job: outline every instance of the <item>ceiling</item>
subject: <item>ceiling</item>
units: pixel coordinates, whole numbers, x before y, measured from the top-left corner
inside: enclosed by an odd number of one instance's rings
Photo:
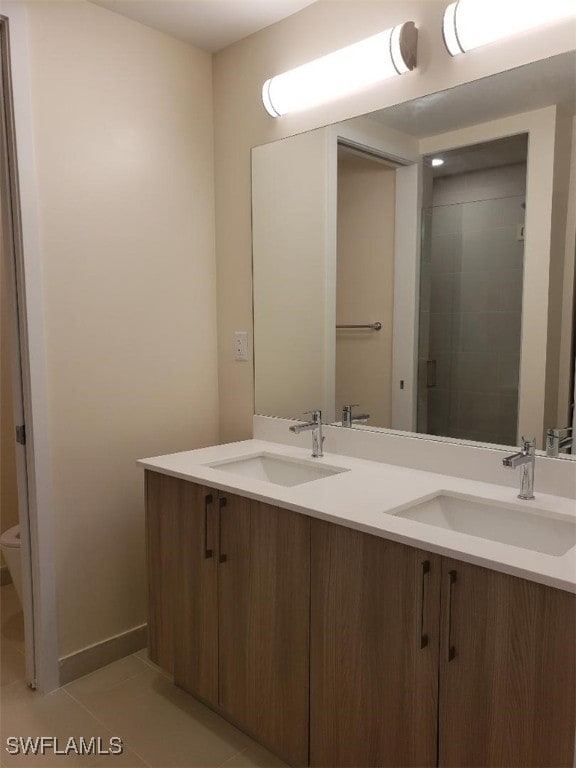
[[[487,142],[469,145],[445,152],[434,153],[424,158],[429,160],[435,157],[440,157],[444,162],[443,166],[432,167],[432,173],[433,177],[449,176],[478,170],[523,163],[527,163],[528,135],[525,133],[513,136],[505,137]]]
[[[372,113],[369,117],[402,132],[420,138],[555,104],[574,114],[576,103],[576,51],[569,52],[529,64],[469,83]]]
[[[315,0],[91,0],[91,2],[163,32],[210,52],[216,52],[249,35],[281,20],[312,4]]]

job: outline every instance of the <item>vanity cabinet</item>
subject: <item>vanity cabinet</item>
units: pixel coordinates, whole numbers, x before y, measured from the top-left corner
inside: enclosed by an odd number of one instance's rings
[[[225,562],[219,564],[219,706],[260,741],[293,765],[308,765],[309,706],[310,540],[310,519],[297,513],[225,494],[232,503],[223,508],[220,521],[220,558],[225,557]],[[238,514],[231,514],[234,505],[238,506]]]
[[[576,595],[415,549],[329,523],[312,520],[311,659],[311,765],[316,766],[404,766],[553,768],[573,766],[576,701]]]
[[[576,596],[567,592],[444,557],[442,567],[439,729],[439,766],[513,766],[520,768],[573,765],[576,703]]]
[[[176,589],[174,599],[174,660],[173,671],[176,684],[215,706],[218,702],[218,564],[216,550],[216,540],[218,528],[218,497],[216,491],[182,480],[176,480],[180,489],[180,499],[176,526],[177,538],[174,563]]]
[[[149,592],[149,651],[151,659],[173,675],[176,683],[205,702],[293,765],[377,768],[404,766],[554,768],[573,766],[576,711],[576,595],[441,556],[338,525],[147,470],[146,479]]]
[[[436,721],[438,690],[439,605],[441,557],[334,524],[312,520],[311,654],[311,766],[366,766],[436,766]]]
[[[147,471],[147,516],[148,534],[150,658],[173,674],[175,683],[207,703],[293,765],[308,764],[309,701],[310,519],[306,516],[160,474]],[[154,551],[161,544],[163,556]]]
[[[177,521],[181,503],[180,498],[183,481],[164,475],[147,471],[145,477],[146,513],[146,550],[148,581],[148,654],[152,661],[172,675],[174,667],[174,599],[176,592],[176,574],[174,566],[176,554],[177,530]]]

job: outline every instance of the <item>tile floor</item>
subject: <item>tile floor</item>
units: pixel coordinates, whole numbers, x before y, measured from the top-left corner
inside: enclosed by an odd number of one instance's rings
[[[168,677],[148,661],[145,650],[126,657],[69,684],[47,695],[31,692],[24,683],[23,627],[21,610],[12,585],[1,587],[0,618],[1,675],[0,708],[0,766],[49,767],[76,768],[83,766],[132,766],[207,768],[225,766],[229,768],[276,768],[286,765],[214,713],[174,686]],[[7,736],[42,736],[57,736],[61,745],[70,737],[102,737],[106,745],[111,735],[123,739],[124,753],[118,756],[78,756],[73,753],[67,756],[48,755],[42,756],[9,755],[5,749]]]

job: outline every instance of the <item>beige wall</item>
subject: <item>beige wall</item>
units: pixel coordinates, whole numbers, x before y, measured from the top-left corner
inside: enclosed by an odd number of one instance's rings
[[[336,419],[339,420],[343,405],[355,403],[360,406],[355,413],[370,413],[369,425],[391,427],[391,394],[394,282],[395,169],[369,157],[352,154],[340,150],[338,157],[338,182],[336,323],[343,324],[382,322],[382,329],[378,332],[367,330],[339,330],[336,335]]]
[[[9,308],[9,301],[7,272],[3,247],[3,237],[0,237],[0,534],[18,522],[18,504],[14,423],[12,395],[11,324],[11,314]],[[1,563],[5,564],[2,557]]]
[[[330,131],[321,129],[284,141],[272,143],[254,150],[252,163],[253,185],[252,211],[254,246],[254,334],[256,383],[255,406],[257,413],[300,419],[305,411],[321,409],[327,420],[333,420],[334,356],[331,351],[335,320],[333,293],[327,283],[327,275],[335,270],[332,226],[335,222],[335,194],[330,172],[334,148]]]
[[[253,377],[250,368],[235,366],[231,352],[234,329],[251,329],[250,148],[305,130],[342,120],[562,52],[573,47],[573,28],[566,24],[558,24],[457,58],[448,56],[442,41],[441,20],[446,3],[442,0],[356,0],[349,2],[325,0],[226,49],[215,56],[214,71],[218,285],[218,311],[221,438],[225,440],[244,438],[250,435],[253,403]],[[267,115],[261,105],[260,94],[263,81],[270,76],[400,22],[413,19],[419,29],[418,69],[414,72],[368,89],[347,99],[299,114],[275,120]]]
[[[218,425],[214,242],[212,84],[210,55],[82,0],[29,4],[32,102],[39,189],[50,431],[55,532],[60,657],[129,629],[146,621],[145,590],[143,477],[135,459],[216,443]]]

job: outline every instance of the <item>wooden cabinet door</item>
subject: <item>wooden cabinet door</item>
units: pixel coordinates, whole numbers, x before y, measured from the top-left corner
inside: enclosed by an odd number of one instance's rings
[[[440,558],[384,539],[318,520],[312,520],[311,665],[311,765],[336,767],[435,766],[437,757],[437,688],[438,670]]]
[[[173,648],[175,578],[174,563],[177,523],[181,481],[171,477],[146,470],[145,479],[146,501],[146,548],[148,575],[148,651],[150,659],[169,673],[173,672],[174,659]]]
[[[245,724],[246,696],[248,681],[247,656],[247,633],[249,602],[250,562],[250,500],[232,494],[220,493],[218,515],[219,519],[218,554],[219,565],[218,582],[219,612],[219,666],[218,705],[240,724]]]
[[[572,766],[574,754],[576,655],[576,595],[472,565],[446,559],[443,563],[442,592],[442,631],[440,655],[439,766],[500,766],[524,768]]]
[[[247,656],[248,678],[248,726],[271,748],[291,764],[297,766],[308,765],[309,711],[310,519],[301,514],[254,502],[251,511],[251,552],[250,595]]]
[[[174,632],[174,678],[177,685],[213,704],[217,704],[218,692],[218,607],[217,580],[218,576],[217,553],[217,491],[186,481],[178,481],[180,485],[177,521],[178,536],[175,546],[175,568],[176,574],[174,608],[175,613]]]
[[[264,744],[294,765],[306,765],[308,761],[310,541],[310,519],[303,515],[226,494],[227,503],[221,514],[222,551],[227,558],[220,566],[220,706]]]

